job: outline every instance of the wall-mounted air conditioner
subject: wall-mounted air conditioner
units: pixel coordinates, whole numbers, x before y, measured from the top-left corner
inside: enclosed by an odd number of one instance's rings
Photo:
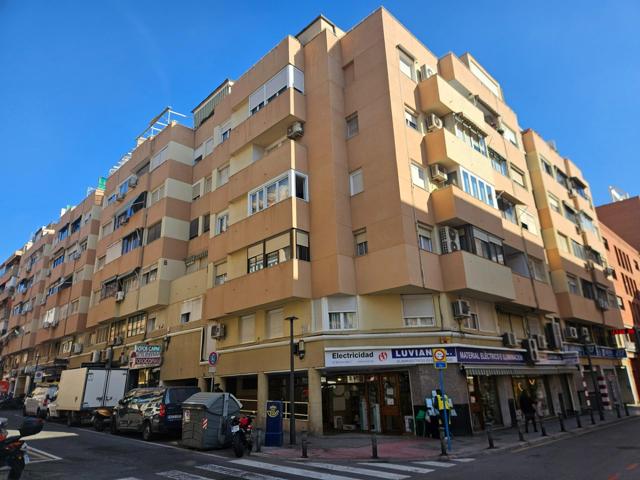
[[[293,140],[300,138],[304,135],[304,128],[302,123],[298,121],[290,125],[287,130],[287,137],[290,139],[295,139]]]
[[[570,327],[572,326],[568,327],[565,327],[564,334],[565,334],[565,338],[571,340],[577,340],[578,338],[578,332],[576,327]]]
[[[453,301],[452,304],[453,313],[455,318],[469,317],[471,313],[470,309],[470,305],[468,301],[460,299]]]
[[[124,300],[125,296],[125,292],[123,291],[117,291],[115,295],[115,301],[117,302],[121,302]]]
[[[510,332],[505,332],[502,337],[503,339],[503,345],[507,347],[514,347],[518,346],[516,337],[514,333]]]
[[[430,171],[431,177],[433,182],[438,183],[442,183],[447,181],[448,177],[448,173],[442,165],[438,164],[431,164],[430,167]]]
[[[433,132],[433,131],[441,129],[443,127],[443,123],[441,119],[436,115],[432,113],[432,114],[427,115],[426,120],[427,133],[428,132]]]

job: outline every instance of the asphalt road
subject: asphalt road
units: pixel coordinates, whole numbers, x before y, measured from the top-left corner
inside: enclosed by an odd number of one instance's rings
[[[176,480],[201,480],[239,478],[249,480],[305,480],[309,479],[328,480],[389,480],[482,478],[536,480],[544,479],[617,480],[640,479],[640,417],[589,433],[510,453],[500,453],[444,462],[434,459],[422,461],[380,462],[336,462],[318,461],[309,462],[268,458],[256,455],[237,460],[229,450],[198,452],[179,448],[175,440],[167,439],[156,442],[145,442],[135,435],[113,435],[88,428],[70,428],[63,424],[47,423],[42,434],[27,439],[34,462],[27,466],[23,479],[48,479],[139,480],[168,478]],[[0,412],[10,419],[10,426],[17,426],[22,418],[19,412]]]

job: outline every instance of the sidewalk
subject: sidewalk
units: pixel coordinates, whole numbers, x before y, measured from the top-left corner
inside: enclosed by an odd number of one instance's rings
[[[453,458],[470,457],[487,454],[514,450],[564,437],[577,436],[624,421],[633,421],[640,418],[640,409],[631,407],[628,418],[622,410],[620,419],[618,419],[615,411],[605,412],[605,420],[600,422],[597,412],[593,414],[596,424],[592,426],[589,414],[581,415],[582,428],[577,428],[576,417],[570,417],[564,420],[566,432],[562,432],[557,417],[546,419],[544,425],[547,436],[542,436],[539,425],[537,434],[530,426],[529,433],[524,435],[524,441],[520,442],[516,428],[503,428],[493,431],[495,449],[489,449],[486,432],[470,436],[456,437],[452,439],[452,449],[448,455]],[[308,459],[341,460],[368,460],[372,458],[371,436],[367,434],[352,434],[347,433],[327,436],[310,436],[308,440]],[[415,460],[441,457],[440,441],[429,438],[377,435],[379,460]],[[285,433],[285,445],[281,447],[262,447],[262,452],[255,454],[269,457],[302,460],[301,456],[300,435],[297,436],[298,444],[294,449],[287,444],[287,436]]]

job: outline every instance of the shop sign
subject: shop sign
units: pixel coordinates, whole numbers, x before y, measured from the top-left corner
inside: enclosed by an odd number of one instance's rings
[[[457,347],[457,358],[460,363],[471,364],[526,364],[526,359],[523,352],[500,350],[481,349],[461,347]]]
[[[136,369],[158,367],[162,364],[162,345],[138,344],[133,347],[135,349],[130,353],[129,364],[129,369]]]
[[[539,352],[539,361],[535,362],[540,365],[564,365],[567,363],[564,356],[560,353],[546,352]]]

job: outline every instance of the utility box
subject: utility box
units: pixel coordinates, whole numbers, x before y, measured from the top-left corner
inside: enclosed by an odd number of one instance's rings
[[[239,414],[242,405],[231,393],[207,392],[201,392],[193,395],[182,403],[182,445],[190,448],[201,449],[216,449],[228,447],[231,443],[230,418]]]

